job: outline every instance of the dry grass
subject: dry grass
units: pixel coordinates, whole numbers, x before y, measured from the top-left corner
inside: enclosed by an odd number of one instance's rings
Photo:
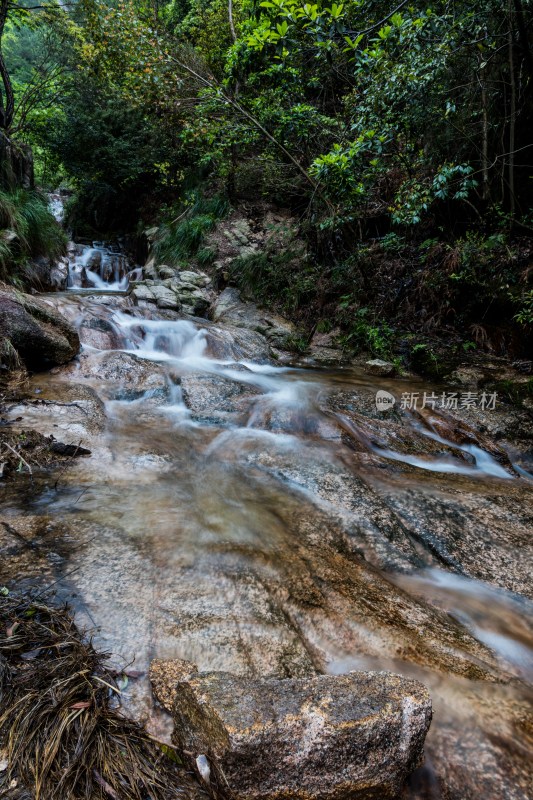
[[[7,425],[0,427],[0,479],[12,479],[21,475],[32,476],[34,472],[49,469],[61,462],[67,465],[72,459],[90,454],[90,451],[77,444],[65,444],[56,440],[52,437],[46,437],[32,429],[14,431]]]
[[[136,723],[127,719],[112,707],[111,698],[116,688],[114,675],[106,666],[106,660],[77,629],[67,610],[50,608],[28,600],[0,595],[0,760],[7,759],[7,768],[0,772],[0,796],[12,800],[172,800],[176,798],[200,798],[202,794],[180,764],[176,753],[155,741]]]
[[[2,395],[0,401],[5,397],[13,397],[18,395],[26,389],[28,381],[28,377],[26,369],[17,351],[14,347],[9,339],[5,337],[0,337],[0,391]],[[3,287],[0,282],[0,289]]]

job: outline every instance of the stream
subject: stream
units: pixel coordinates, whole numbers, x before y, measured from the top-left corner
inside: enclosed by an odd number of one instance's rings
[[[31,492],[4,490],[1,517],[33,543],[30,552],[15,541],[0,584],[38,590],[73,607],[78,620],[123,673],[121,704],[160,738],[169,736],[172,721],[152,703],[147,670],[152,659],[186,658],[203,670],[223,670],[243,675],[303,676],[320,672],[339,674],[357,669],[388,670],[423,681],[432,695],[435,716],[426,742],[426,763],[411,778],[405,799],[522,800],[532,797],[533,723],[531,713],[533,655],[531,534],[533,517],[531,457],[522,446],[528,421],[511,409],[402,410],[400,396],[454,390],[412,379],[377,378],[358,367],[320,368],[273,356],[267,340],[256,331],[135,302],[129,293],[126,257],[99,244],[74,253],[69,290],[42,297],[77,325],[84,347],[75,362],[32,377],[29,400],[11,404],[7,416],[14,423],[90,449],[92,455],[74,460],[66,470],[38,476]],[[391,393],[398,401],[389,412],[376,409],[376,392]],[[82,269],[92,286],[81,286]],[[496,442],[490,427],[501,430]]]

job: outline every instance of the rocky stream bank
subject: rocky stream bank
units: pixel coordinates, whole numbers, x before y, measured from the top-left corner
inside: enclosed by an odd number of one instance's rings
[[[413,375],[396,377],[386,363],[346,363],[332,341],[319,340],[302,360],[286,349],[295,329],[289,322],[241,298],[235,287],[220,285],[220,270],[177,269],[151,260],[135,280],[105,288],[56,292],[36,298],[5,292],[0,296],[0,332],[15,366],[35,371],[5,397],[0,436],[7,467],[2,482],[1,583],[12,592],[39,592],[57,604],[69,602],[79,626],[92,630],[96,646],[111,653],[125,713],[143,723],[156,739],[173,743],[196,782],[185,790],[249,800],[400,798],[412,800],[528,800],[531,796],[532,717],[531,538],[533,515],[532,449],[533,419],[530,409],[480,400],[484,385],[464,369],[453,385],[433,385]],[[458,403],[409,408],[402,397],[457,396]],[[124,797],[119,782],[97,796]],[[385,408],[375,402],[379,391],[395,400]]]

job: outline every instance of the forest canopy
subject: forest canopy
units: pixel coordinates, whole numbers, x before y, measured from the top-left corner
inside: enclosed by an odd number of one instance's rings
[[[496,308],[528,325],[533,321],[533,297],[524,260],[512,245],[513,237],[533,236],[532,194],[533,10],[532,0],[437,0],[433,2],[365,0],[307,3],[296,0],[85,0],[69,3],[18,1],[5,3],[1,26],[4,132],[33,146],[39,183],[49,187],[65,184],[77,192],[71,218],[75,225],[101,231],[130,229],[172,213],[172,207],[196,203],[198,187],[233,201],[275,202],[297,213],[319,264],[335,272],[336,292],[349,300],[359,291],[373,297],[371,267],[366,275],[360,261],[372,264],[376,240],[389,258],[399,256],[415,272],[431,268],[433,283],[425,281],[419,306],[432,306],[446,285],[453,311],[455,287],[473,289],[496,299]],[[450,309],[441,310],[435,317],[440,324]]]

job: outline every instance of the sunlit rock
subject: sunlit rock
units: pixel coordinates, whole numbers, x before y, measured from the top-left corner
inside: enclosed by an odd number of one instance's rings
[[[193,315],[203,315],[208,309],[210,305],[210,302],[204,291],[196,287],[184,286],[180,286],[177,290],[177,295],[180,301],[183,306],[183,310]]]
[[[173,290],[161,285],[157,285],[152,288],[152,292],[156,300],[157,305],[159,308],[174,309],[180,309],[180,302],[179,298]]]
[[[191,284],[200,288],[208,286],[211,281],[209,277],[203,273],[186,270],[179,273],[179,281],[184,284]]]
[[[157,272],[160,278],[164,280],[165,279],[173,278],[176,273],[176,269],[166,265],[162,265],[157,267]]]
[[[420,683],[387,673],[354,672],[343,676],[321,676],[299,679],[250,679],[223,673],[211,673],[186,676],[178,683],[174,708],[174,742],[195,760],[204,753],[212,773],[225,780],[235,800],[337,800],[378,797],[382,800],[397,797],[408,774],[421,763],[424,740],[431,721],[431,701],[427,690]]]
[[[66,289],[68,284],[69,268],[69,263],[68,258],[63,258],[56,261],[53,265],[50,272],[50,284],[53,289],[58,291],[62,291]]]
[[[148,302],[155,303],[156,299],[155,295],[151,288],[144,283],[141,283],[136,285],[131,294],[135,302],[143,301]]]
[[[153,693],[157,700],[167,711],[172,712],[176,697],[177,687],[180,683],[185,682],[198,675],[198,669],[194,663],[181,659],[164,660],[160,659],[156,659],[150,663],[149,675]]]

